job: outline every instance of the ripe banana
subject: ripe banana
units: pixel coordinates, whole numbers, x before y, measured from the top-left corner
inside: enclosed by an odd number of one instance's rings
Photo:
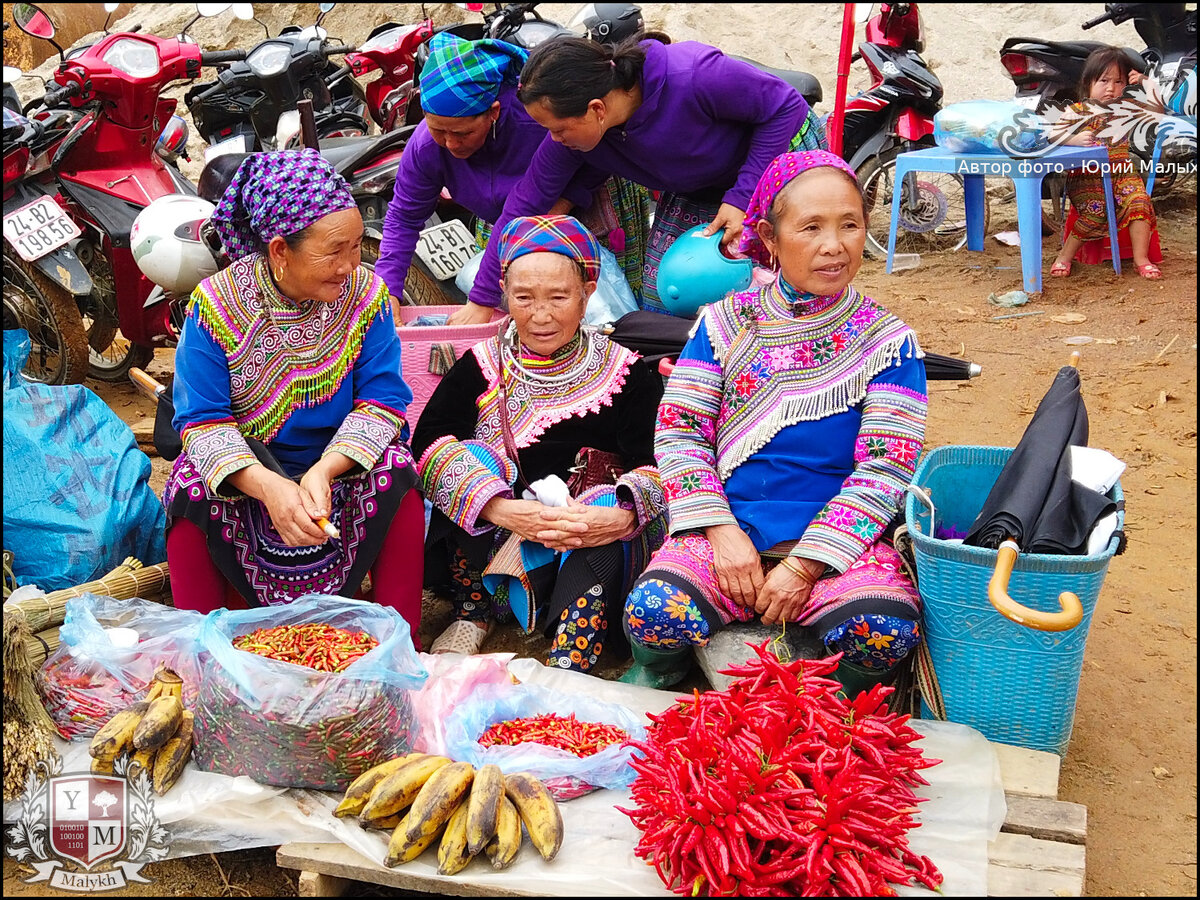
[[[466,820],[467,848],[472,856],[481,852],[496,833],[501,798],[504,796],[504,776],[502,770],[496,764],[486,764],[476,771],[469,796]]]
[[[194,723],[194,715],[191,711],[183,710],[177,732],[157,751],[154,759],[153,784],[155,792],[160,796],[166,793],[179,778],[191,753]]]
[[[150,702],[149,708],[139,722],[133,735],[133,745],[135,750],[156,749],[164,745],[179,728],[184,709],[180,699],[172,693],[157,698]]]
[[[130,778],[136,777],[138,769],[145,772],[148,777],[152,779],[153,771],[153,762],[155,755],[158,751],[154,747],[142,750],[138,750],[133,756],[127,771]]]
[[[470,790],[474,775],[474,767],[468,762],[453,762],[438,769],[425,783],[413,801],[406,819],[402,826],[406,827],[405,837],[411,842],[418,842],[432,833],[440,831]]]
[[[151,683],[146,695],[143,699],[147,702],[151,702],[162,694],[166,685],[155,679]]]
[[[507,868],[513,862],[519,851],[522,839],[522,829],[521,820],[516,808],[506,795],[500,798],[496,835],[484,849],[494,868],[499,870]]]
[[[442,756],[422,755],[408,761],[375,784],[360,814],[360,821],[367,825],[396,814],[413,803],[415,799],[432,777],[443,768],[451,764],[451,760]]]
[[[463,869],[475,855],[468,847],[467,836],[467,823],[469,815],[469,799],[464,799],[457,807],[447,823],[439,845],[438,856],[438,873],[442,875],[454,875]]]
[[[387,855],[383,864],[389,868],[414,860],[438,839],[444,826],[440,826],[430,831],[415,841],[411,841],[407,838],[408,822],[411,816],[411,811],[396,827],[390,840]]]
[[[513,802],[530,836],[531,842],[546,861],[553,860],[561,847],[564,829],[561,815],[556,802],[545,785],[528,773],[515,773],[505,777],[505,789],[507,797]]]
[[[105,775],[114,776],[114,768],[115,758],[111,757],[99,757],[93,759],[90,766],[90,771],[94,774]]]
[[[140,701],[117,713],[95,733],[90,745],[89,752],[92,757],[112,759],[132,747],[135,730],[151,705],[144,701]]]
[[[335,817],[358,815],[366,805],[374,788],[381,780],[395,771],[411,759],[415,758],[418,754],[408,754],[391,759],[375,766],[358,776],[348,787],[343,799],[334,812]]]
[[[366,828],[382,830],[392,832],[399,824],[403,818],[403,814],[396,814],[385,818],[373,821],[368,823],[364,823],[362,827]]]

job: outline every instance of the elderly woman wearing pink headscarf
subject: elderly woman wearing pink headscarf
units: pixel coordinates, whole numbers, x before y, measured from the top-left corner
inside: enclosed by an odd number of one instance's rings
[[[423,509],[404,416],[413,394],[400,375],[400,351],[386,285],[360,263],[363,222],[345,180],[314,150],[251,155],[239,167],[212,219],[233,264],[199,284],[191,298],[175,356],[174,425],[184,444],[166,486],[167,546],[175,605],[197,611],[288,603],[307,593],[355,595],[370,571],[375,601],[398,610],[416,637],[421,611]],[[320,520],[328,520],[339,537],[329,537]]]
[[[668,505],[671,534],[628,595],[623,619],[636,663],[623,680],[664,688],[687,675],[691,647],[703,645],[722,627],[759,616],[764,624],[799,626],[823,640],[829,653],[843,652],[836,677],[853,691],[885,678],[918,642],[919,598],[888,538],[923,445],[927,386],[915,335],[904,323],[852,286],[866,243],[866,210],[854,173],[840,158],[821,150],[781,154],[764,173],[751,200],[740,245],[756,262],[777,272],[774,282],[729,296],[705,309],[669,380],[658,415],[655,452]]]

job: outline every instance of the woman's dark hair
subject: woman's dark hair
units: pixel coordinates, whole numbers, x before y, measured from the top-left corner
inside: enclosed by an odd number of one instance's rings
[[[610,47],[585,38],[564,36],[548,39],[533,49],[521,72],[517,97],[526,106],[543,99],[556,118],[573,118],[585,115],[589,102],[603,97],[615,89],[629,91],[640,82],[645,59],[645,49],[639,46],[637,36]]]
[[[1104,73],[1111,65],[1116,64],[1122,77],[1127,80],[1132,67],[1129,57],[1122,49],[1114,46],[1100,47],[1087,56],[1081,76],[1079,88],[1080,95],[1079,99],[1085,101],[1089,98],[1092,86]]]

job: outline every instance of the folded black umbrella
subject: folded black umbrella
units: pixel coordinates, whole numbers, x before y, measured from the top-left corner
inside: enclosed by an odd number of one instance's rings
[[[1106,496],[1075,483],[1071,478],[1070,446],[1087,446],[1088,418],[1081,394],[1079,372],[1073,365],[1061,368],[990,492],[977,519],[964,540],[964,544],[995,549],[1005,540],[1013,539],[1024,552],[1059,554],[1084,554],[1088,536],[1099,519],[1115,510],[1115,503]]]
[[[964,359],[926,351],[922,351],[922,357],[925,367],[927,380],[968,380],[981,374],[981,366]]]

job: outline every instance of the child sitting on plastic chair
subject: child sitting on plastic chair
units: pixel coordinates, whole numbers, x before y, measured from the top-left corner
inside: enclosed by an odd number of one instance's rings
[[[1088,99],[1070,106],[1068,119],[1073,132],[1063,143],[1079,146],[1107,145],[1119,229],[1126,236],[1137,271],[1142,278],[1157,279],[1162,277],[1156,262],[1162,259],[1158,246],[1154,208],[1130,153],[1128,140],[1114,140],[1102,134],[1112,115],[1096,109],[1120,98],[1130,80],[1130,64],[1122,50],[1106,46],[1091,53],[1086,61],[1081,81],[1081,96]],[[1069,174],[1067,188],[1072,204],[1073,215],[1068,218],[1063,247],[1049,271],[1052,278],[1070,275],[1073,258],[1098,261],[1103,255],[1102,243],[1107,234],[1104,185],[1100,172],[1087,171]],[[1115,252],[1122,253],[1126,242],[1122,240]]]

